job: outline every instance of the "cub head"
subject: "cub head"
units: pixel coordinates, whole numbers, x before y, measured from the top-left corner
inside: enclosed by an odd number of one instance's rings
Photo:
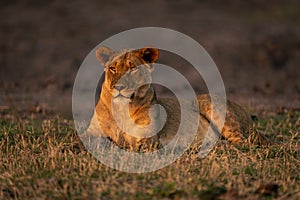
[[[96,52],[96,56],[103,66],[105,71],[105,80],[103,86],[112,96],[114,102],[119,102],[121,101],[133,99],[134,97],[138,98],[142,98],[150,88],[151,77],[151,73],[153,69],[153,63],[157,62],[158,56],[158,50],[155,48],[146,47],[141,49],[131,50],[125,50],[118,52],[116,52],[106,47],[99,47]]]

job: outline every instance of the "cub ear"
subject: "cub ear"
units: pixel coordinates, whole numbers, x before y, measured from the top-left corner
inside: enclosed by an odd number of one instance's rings
[[[107,62],[108,62],[110,58],[115,52],[111,49],[107,47],[103,46],[101,47],[99,47],[96,51],[96,56],[99,61],[100,61],[103,66],[104,67]]]
[[[158,59],[158,49],[149,47],[144,47],[146,48],[139,49],[139,51],[141,58],[147,62],[148,63],[155,63]]]

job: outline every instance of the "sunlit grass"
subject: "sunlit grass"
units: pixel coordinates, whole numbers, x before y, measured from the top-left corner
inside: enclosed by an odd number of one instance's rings
[[[119,199],[123,198],[134,199],[156,199],[166,198],[211,199],[224,196],[230,199],[237,198],[257,197],[261,195],[254,193],[259,186],[271,183],[279,185],[278,194],[274,191],[270,198],[278,197],[283,198],[288,197],[298,199],[300,188],[300,179],[299,175],[300,163],[300,148],[299,144],[300,132],[300,111],[285,111],[274,116],[266,116],[255,122],[257,128],[270,137],[280,142],[280,144],[267,147],[260,147],[251,145],[237,146],[230,145],[223,141],[218,143],[217,147],[204,159],[200,159],[194,154],[186,154],[169,166],[158,171],[141,174],[133,174],[117,171],[102,164],[94,158],[86,151],[74,129],[72,121],[53,116],[45,117],[36,117],[31,114],[23,116],[21,123],[8,113],[2,113],[2,118],[0,122],[0,199],[79,199]]]

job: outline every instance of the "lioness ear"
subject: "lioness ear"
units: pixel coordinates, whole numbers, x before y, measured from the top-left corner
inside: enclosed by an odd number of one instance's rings
[[[101,47],[99,47],[96,51],[96,56],[99,61],[100,61],[103,66],[104,67],[107,62],[108,62],[110,58],[115,52],[111,49],[107,47],[103,46]]]
[[[147,47],[145,48],[139,49],[139,52],[143,60],[144,60],[148,63],[155,63],[158,59],[158,49],[154,48]]]

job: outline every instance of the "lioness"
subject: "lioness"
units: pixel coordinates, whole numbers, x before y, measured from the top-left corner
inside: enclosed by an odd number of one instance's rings
[[[176,134],[181,119],[179,105],[176,99],[157,99],[156,94],[151,84],[151,73],[154,67],[154,63],[158,60],[159,51],[155,48],[145,48],[134,50],[124,50],[116,52],[106,47],[99,47],[96,52],[96,56],[104,67],[105,73],[105,79],[102,88],[100,99],[97,104],[89,127],[86,133],[103,137],[107,137],[119,146],[134,151],[145,151],[153,148],[155,149],[162,145],[166,145],[172,136]],[[247,139],[257,143],[266,143],[266,138],[252,130],[252,120],[249,114],[237,104],[227,101],[226,117],[223,128],[219,128],[211,116],[212,111],[211,104],[211,100],[208,94],[197,96],[197,104],[190,104],[192,109],[193,106],[198,106],[199,114],[199,126],[195,141],[203,138],[210,124],[215,127],[215,131],[219,131],[222,136],[231,143],[242,143],[247,141]],[[153,105],[160,104],[165,108],[167,117],[163,123],[160,117],[163,115],[160,109]],[[160,132],[153,135],[153,132]]]

